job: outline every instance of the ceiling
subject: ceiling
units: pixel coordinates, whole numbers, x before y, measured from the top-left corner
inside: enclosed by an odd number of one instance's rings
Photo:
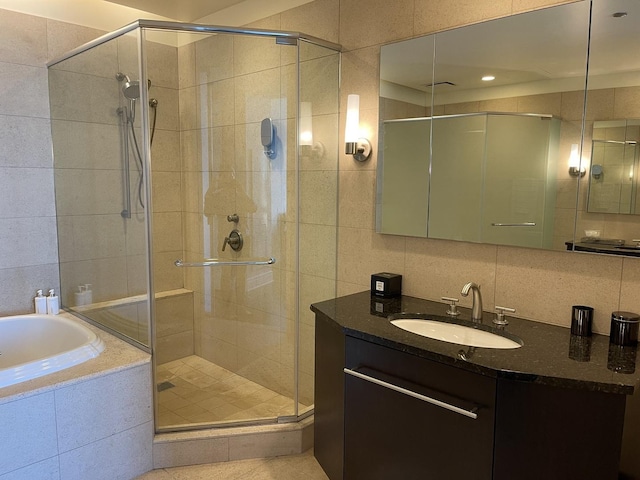
[[[89,27],[109,32],[140,19],[176,21],[236,27],[246,25],[307,3],[313,0],[0,0],[0,9],[4,9]]]
[[[197,20],[211,15],[224,9],[243,2],[245,0],[182,0],[178,1],[174,0],[103,0],[105,1],[117,4],[184,22],[193,22]]]

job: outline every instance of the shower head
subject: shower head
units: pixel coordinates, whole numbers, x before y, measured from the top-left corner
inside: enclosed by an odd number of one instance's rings
[[[140,98],[140,85],[138,81],[133,81],[127,80],[124,84],[122,88],[123,95],[130,100],[135,100]]]

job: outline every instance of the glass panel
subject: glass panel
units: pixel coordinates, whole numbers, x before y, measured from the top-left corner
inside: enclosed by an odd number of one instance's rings
[[[109,41],[57,64],[49,68],[49,78],[56,192],[62,306],[79,314],[143,345],[148,346],[149,315],[148,310],[147,252],[145,212],[137,191],[142,192],[142,159],[135,148],[134,131],[139,143],[140,119],[134,112],[135,101],[126,98],[125,93],[133,94],[138,88],[135,81],[139,74],[138,57],[138,33],[134,32]]]
[[[299,151],[299,197],[300,201],[299,218],[300,237],[299,256],[299,291],[298,414],[303,414],[313,407],[314,390],[315,318],[309,307],[312,303],[336,297],[338,153],[339,95],[338,85],[340,62],[339,53],[301,40],[300,45],[300,90]],[[290,273],[294,282],[295,265],[291,264]],[[294,229],[292,224],[287,230],[293,233]]]
[[[296,299],[296,226],[297,210],[295,149],[289,149],[297,111],[297,47],[277,45],[272,38],[220,34],[195,36],[178,34],[178,48],[146,42],[149,78],[153,84],[149,95],[158,97],[157,146],[152,147],[154,234],[154,279],[156,291],[156,350],[158,405],[157,427],[162,430],[187,425],[252,422],[294,415],[295,376],[294,349],[296,322],[292,307]],[[189,264],[215,259],[227,262],[263,261],[275,257],[274,265],[234,265],[178,268],[173,264],[178,258]],[[167,59],[179,66],[174,76],[167,75]],[[156,83],[151,73],[155,71],[166,77]]]

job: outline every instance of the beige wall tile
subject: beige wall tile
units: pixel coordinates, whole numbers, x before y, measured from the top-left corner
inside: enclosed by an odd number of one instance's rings
[[[337,172],[327,171],[300,172],[300,221],[304,223],[310,223],[328,225],[336,225],[337,213],[336,203],[337,201]],[[322,198],[322,202],[318,202],[318,198]]]
[[[110,215],[86,215],[58,216],[59,244],[59,258],[61,262],[65,262],[96,259],[101,258],[120,257],[126,255],[126,240],[123,218],[118,214]]]
[[[176,467],[186,465],[194,465],[206,463],[225,462],[229,460],[229,453],[228,438],[214,438],[212,439],[206,439],[188,440],[177,442],[155,442],[153,450],[153,468],[157,469],[169,467]]]
[[[182,89],[184,88],[191,87],[196,85],[196,42],[191,43],[178,47],[178,88]]]
[[[494,302],[496,246],[413,238],[407,238],[405,273],[403,280],[403,292],[409,295],[440,301],[441,296],[446,296],[460,299],[460,305],[470,307],[472,299],[462,297],[460,292],[465,283],[472,281],[480,285],[483,298],[483,305],[485,310],[491,310]]]
[[[152,199],[154,212],[176,212],[180,211],[182,207],[181,198],[181,175],[177,172],[152,172]]]
[[[153,421],[119,433],[113,436],[79,448],[72,452],[68,452],[60,455],[60,470],[61,478],[95,478],[95,480],[107,480],[115,478],[134,478],[150,470],[152,466]],[[122,459],[127,459],[127,461],[114,461],[113,458]]]
[[[640,118],[640,87],[622,87],[622,88],[615,88],[614,111],[613,116],[615,119],[628,118]]]
[[[54,60],[73,49],[99,37],[107,32],[100,30],[50,19],[47,19],[47,44],[46,42],[48,60]]]
[[[147,77],[151,82],[151,86],[150,95],[152,95],[154,86],[158,86],[175,89],[179,88],[178,67],[178,52],[176,47],[169,46],[151,41],[145,41],[147,69]]]
[[[414,0],[396,0],[391,4],[383,0],[341,0],[340,5],[340,41],[345,51],[349,51],[368,46],[375,45],[413,36]]]
[[[53,170],[40,168],[35,169],[25,168],[0,168],[0,176],[4,185],[0,191],[0,217],[5,218],[15,217],[46,216],[51,216],[55,215],[53,188]]]
[[[375,171],[344,171],[340,172],[339,213],[338,219],[340,227],[349,227],[369,229],[374,229],[375,219],[374,220],[376,179]]]
[[[47,72],[44,68],[0,62],[0,114],[26,116],[44,118],[49,118],[48,90],[47,81]],[[25,85],[29,85],[28,95],[25,91]]]
[[[181,167],[180,150],[180,134],[176,131],[156,129],[154,139],[151,149],[151,165],[152,171],[179,172]]]
[[[415,0],[414,32],[416,35],[434,32],[493,18],[505,16],[511,14],[511,0],[496,0],[488,2],[479,2],[471,0],[456,0],[445,2],[441,2],[437,0]]]
[[[21,400],[7,403],[0,406],[0,414],[3,419],[4,428],[14,433],[0,437],[0,447],[3,453],[0,457],[0,476],[14,470],[57,455],[55,405],[54,394],[50,392]],[[25,448],[26,444],[30,448]]]
[[[340,4],[340,0],[317,0],[286,11],[282,12],[281,17],[281,29],[287,31],[291,30],[303,32],[309,35],[337,43],[339,43],[339,26]]]
[[[610,313],[618,307],[622,272],[622,258],[618,258],[576,253],[572,254],[537,250],[529,250],[499,246],[496,273],[496,304],[516,308],[516,316],[568,327],[570,323],[572,305],[588,305],[595,308],[593,331],[608,334]]]
[[[47,19],[5,10],[0,11],[0,61],[37,66],[41,66],[47,61]]]
[[[620,295],[619,309],[625,311],[637,312],[640,313],[640,298],[637,293],[640,286],[640,259],[634,258],[624,258],[623,262],[622,279],[622,285]]]
[[[45,291],[53,287],[58,292],[60,291],[59,280],[59,266],[56,260],[55,263],[33,266],[22,266],[11,268],[4,268],[0,269],[0,285],[2,285],[5,297],[0,308],[0,315],[8,315],[28,313],[34,313],[33,295],[35,297],[35,290],[42,289]]]
[[[339,232],[338,259],[338,279],[342,282],[357,284],[368,288],[370,284],[370,275],[379,272],[390,272],[404,274],[406,237],[384,235],[380,235],[368,229],[363,229],[340,227]]]

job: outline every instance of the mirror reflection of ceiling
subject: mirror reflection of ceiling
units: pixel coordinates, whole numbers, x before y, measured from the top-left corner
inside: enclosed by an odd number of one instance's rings
[[[443,94],[440,102],[436,97],[436,103],[451,103],[502,97],[500,90],[509,86],[512,96],[514,85],[520,89],[520,95],[584,89],[583,81],[587,39],[584,29],[585,19],[571,14],[576,9],[553,7],[535,12],[540,21],[531,22],[527,13],[510,17],[509,22],[490,21],[437,34],[412,40],[417,48],[407,48],[407,42],[386,45],[384,67],[381,71],[381,81],[428,94],[425,98],[430,98],[431,89],[429,85],[448,82],[455,84],[437,88],[437,92]],[[620,84],[619,73],[637,77],[640,67],[640,57],[637,53],[638,49],[637,30],[640,19],[640,0],[628,0],[611,5],[607,0],[595,0],[593,7],[592,45],[598,45],[598,49],[591,52],[593,68],[590,72],[591,88],[605,88],[611,86],[611,77],[616,76],[616,86]],[[486,83],[480,79],[485,75],[494,75],[496,80]],[[436,56],[435,79],[432,64],[434,51]],[[489,45],[477,40],[483,38],[492,39]],[[468,36],[474,40],[464,41]]]
[[[307,3],[313,0],[142,0],[0,0],[0,9],[4,9],[85,26],[105,31],[112,31],[139,19],[162,20],[233,26],[241,26]]]

